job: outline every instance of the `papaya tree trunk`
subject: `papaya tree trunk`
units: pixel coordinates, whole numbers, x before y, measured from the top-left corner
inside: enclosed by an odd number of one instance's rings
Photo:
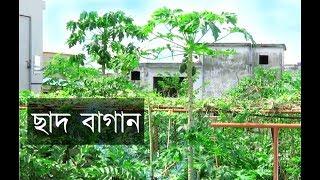
[[[169,149],[170,141],[170,135],[171,123],[171,119],[169,116],[169,120],[167,130],[167,151]],[[163,174],[165,175],[163,176],[168,176],[169,168],[168,169],[169,165],[167,163],[165,166],[165,170]],[[171,116],[171,113],[170,114]]]
[[[173,120],[172,122],[173,134],[172,139],[173,143],[176,143],[177,141],[177,130],[176,123],[177,125],[176,120]]]
[[[188,119],[187,130],[189,133],[193,125],[193,86],[192,71],[193,65],[192,58],[192,54],[188,54],[187,61],[187,71],[188,89]],[[188,142],[188,180],[192,180],[194,179],[193,172],[193,148],[189,140]]]
[[[106,68],[104,62],[102,65],[102,74],[105,75],[106,73],[105,72]]]
[[[169,116],[169,120],[167,130],[167,149],[169,149],[170,142],[170,138],[171,124],[171,119]]]

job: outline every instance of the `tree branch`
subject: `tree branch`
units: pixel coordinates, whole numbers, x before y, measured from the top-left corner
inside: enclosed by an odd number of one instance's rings
[[[173,49],[171,50],[179,52],[183,53],[186,52],[180,49]]]
[[[209,30],[208,28],[205,33],[198,39],[197,43],[199,43],[202,38],[206,35]]]
[[[179,56],[180,55],[184,55],[184,53],[180,54],[177,54],[163,57],[159,58],[155,58],[153,59],[148,57],[140,56],[143,58],[151,60],[159,59],[163,59],[171,57]]]
[[[219,41],[225,38],[232,33],[230,31],[229,33],[225,35],[220,38],[219,38],[213,42],[216,43],[218,41]]]
[[[178,46],[182,48],[184,48],[184,46],[172,41],[173,40],[166,39],[168,38],[161,37],[153,33],[152,34],[158,38],[165,40]],[[153,39],[155,39],[154,37]]]
[[[173,163],[169,165],[169,166],[165,168],[163,172],[161,174],[163,175],[167,173],[170,168],[176,164],[176,162]]]

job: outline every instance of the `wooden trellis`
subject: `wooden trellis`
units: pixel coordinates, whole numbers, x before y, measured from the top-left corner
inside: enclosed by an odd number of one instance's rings
[[[279,130],[282,128],[300,128],[301,126],[301,124],[288,124],[270,123],[211,123],[210,125],[213,127],[226,127],[245,128],[268,128],[272,129],[273,137],[273,153],[274,157],[273,162],[274,160],[273,167],[273,180],[278,180],[279,178],[279,171],[278,173],[279,167],[279,155],[278,148],[279,140],[278,136],[279,134]]]
[[[301,123],[289,123],[291,124],[283,123],[230,123],[214,122],[209,125],[212,127],[222,127],[245,128],[270,128],[272,132],[273,138],[273,154],[274,158],[273,167],[273,180],[279,180],[279,153],[278,149],[279,141],[279,130],[282,128],[301,128]],[[265,110],[260,110],[258,114],[250,114],[250,116],[256,116],[272,118],[284,118],[295,119],[299,119],[302,117],[294,116],[278,116],[285,114],[301,114],[301,108],[297,108],[295,109],[289,109],[281,110],[277,109]],[[151,113],[154,111],[161,111],[181,113],[186,113],[188,110],[182,107],[158,106],[149,107],[149,114],[150,119],[149,120],[151,126],[151,116],[152,117]],[[206,113],[212,113],[218,115],[220,110],[212,108],[213,109],[200,109],[196,111]],[[242,110],[238,109],[234,109],[236,110],[232,110],[226,111],[229,113],[241,113]],[[153,138],[150,138],[150,146],[152,150]],[[150,154],[150,164],[152,164],[152,158],[153,154]],[[153,170],[151,165],[151,177],[153,177]],[[216,119],[217,116],[211,116],[210,119]],[[149,136],[152,137],[152,132]],[[148,127],[152,128],[152,126]]]
[[[302,128],[300,123],[283,124],[275,123],[236,123],[232,122],[228,123],[218,122],[213,122],[209,125],[212,127],[222,127],[245,128],[269,128],[272,130],[273,138],[273,153],[274,157],[273,170],[273,179],[278,180],[279,176],[279,154],[278,149],[279,139],[278,137],[280,128]],[[157,111],[164,111],[173,113],[184,113],[189,112],[184,107],[164,106],[149,106],[148,109],[149,120],[150,152],[150,166],[151,180],[154,176],[153,165],[153,157],[155,145],[154,142],[157,141],[153,135],[153,131],[154,127],[152,122],[153,122],[152,112]],[[302,117],[294,116],[278,116],[284,114],[288,115],[289,114],[293,115],[294,114],[301,114],[301,108],[295,109],[289,109],[281,110],[277,109],[265,110],[260,110],[258,114],[250,114],[250,116],[257,116],[271,118],[284,118],[295,119],[299,119]],[[199,109],[194,112],[210,113],[216,116],[210,116],[211,119],[215,119],[221,110],[219,109],[212,108],[210,109]],[[240,113],[243,111],[240,109],[235,109],[233,110],[224,111],[224,112],[231,113]],[[19,109],[27,109],[27,106],[19,106]]]

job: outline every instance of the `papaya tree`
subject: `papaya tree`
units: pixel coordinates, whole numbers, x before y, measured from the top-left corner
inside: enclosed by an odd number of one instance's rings
[[[106,69],[114,69],[116,72],[127,73],[138,66],[139,52],[138,47],[134,46],[134,42],[145,39],[144,34],[140,31],[140,27],[134,24],[134,20],[130,17],[126,16],[124,12],[120,11],[106,13],[100,17],[98,13],[93,11],[94,12],[82,12],[79,19],[75,21],[69,21],[67,24],[67,28],[71,33],[67,41],[69,48],[73,47],[78,44],[81,44],[91,59],[95,61],[102,66],[102,74],[105,74]],[[77,60],[82,62],[84,60],[84,56],[78,56]]]
[[[188,91],[187,89],[188,101],[187,105],[188,113],[188,122],[187,127],[188,139],[187,143],[188,165],[188,179],[195,179],[195,174],[193,166],[193,152],[192,141],[193,113],[194,93],[193,86],[195,78],[193,78],[196,73],[196,69],[194,65],[195,58],[206,56],[216,57],[219,56],[227,56],[235,53],[235,51],[231,49],[225,50],[218,50],[209,46],[208,41],[203,41],[206,39],[212,39],[211,43],[215,43],[225,38],[234,33],[242,33],[245,39],[254,43],[252,36],[248,33],[246,29],[242,28],[237,25],[237,16],[233,13],[223,12],[220,14],[208,11],[196,12],[185,12],[180,9],[171,9],[164,7],[154,11],[149,21],[144,27],[144,32],[149,35],[150,41],[158,40],[164,42],[162,45],[148,50],[149,55],[144,58],[159,59],[161,54],[169,53],[171,57],[183,56],[183,59],[180,68],[180,73],[186,73],[188,84]]]

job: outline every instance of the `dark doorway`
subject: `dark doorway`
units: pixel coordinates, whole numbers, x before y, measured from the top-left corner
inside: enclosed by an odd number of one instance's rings
[[[177,84],[171,83],[175,80],[172,78],[177,78],[175,77],[153,77],[153,89],[157,92],[161,94],[162,96],[167,97],[177,97],[178,95],[178,91],[180,90],[181,86],[182,83],[185,78],[183,77],[179,77],[179,84]],[[165,89],[161,84],[165,84],[166,85]],[[160,84],[161,81],[162,83]]]

